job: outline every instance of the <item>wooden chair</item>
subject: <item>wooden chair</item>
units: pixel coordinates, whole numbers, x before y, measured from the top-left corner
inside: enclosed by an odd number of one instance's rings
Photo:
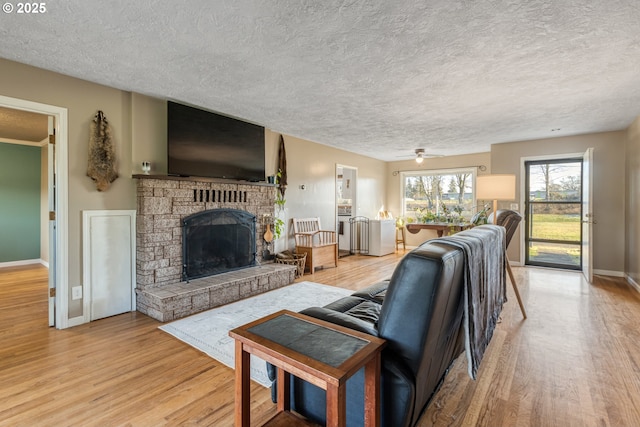
[[[499,210],[496,212],[491,214],[489,218],[490,222],[505,227],[506,231],[506,247],[508,248],[510,241],[523,217],[518,212],[511,210]],[[526,320],[527,316],[526,313],[510,264],[508,258],[506,258],[506,268],[519,305],[523,316]]]
[[[337,268],[338,250],[336,231],[322,230],[319,217],[313,218],[292,218],[293,224],[296,247],[296,253],[300,254],[306,253],[306,264],[312,274],[316,267],[332,266]]]

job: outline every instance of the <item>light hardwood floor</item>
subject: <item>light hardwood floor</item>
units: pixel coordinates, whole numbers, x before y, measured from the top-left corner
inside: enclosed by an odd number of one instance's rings
[[[46,269],[40,267],[0,268],[0,422],[2,426],[143,426],[178,425],[233,426],[233,371],[158,329],[160,323],[139,313],[123,314],[65,330],[47,328]],[[480,369],[477,382],[468,378],[464,354],[455,362],[443,386],[419,421],[420,426],[640,426],[640,296],[620,279],[597,277],[593,285],[587,285],[578,273],[536,269],[514,268],[529,318],[523,321],[512,292]],[[338,268],[321,270],[303,279],[355,290],[389,276],[401,254],[383,257],[352,256],[340,259]],[[257,425],[275,413],[268,389],[252,384],[252,418]]]

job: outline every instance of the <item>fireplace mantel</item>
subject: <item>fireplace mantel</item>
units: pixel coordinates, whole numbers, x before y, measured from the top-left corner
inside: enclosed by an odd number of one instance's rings
[[[275,184],[271,184],[266,182],[256,182],[239,180],[235,180],[218,178],[202,177],[188,176],[166,175],[133,174],[131,178],[138,179],[165,180],[174,181],[204,182],[227,184],[249,185],[254,186],[260,186],[275,187]]]

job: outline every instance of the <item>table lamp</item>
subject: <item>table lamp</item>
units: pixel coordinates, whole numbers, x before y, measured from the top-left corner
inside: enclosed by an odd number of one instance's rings
[[[516,184],[516,178],[514,174],[493,174],[491,175],[479,175],[476,179],[476,199],[485,200],[493,200],[493,212],[494,224],[497,219],[497,200],[514,200],[516,196],[515,194]]]

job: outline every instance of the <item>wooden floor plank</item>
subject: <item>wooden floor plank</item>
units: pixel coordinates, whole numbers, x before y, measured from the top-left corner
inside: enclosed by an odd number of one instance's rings
[[[65,330],[47,327],[47,270],[39,265],[0,269],[0,339],[0,426],[175,426],[179,425],[233,426],[234,373],[231,369],[158,329],[160,323],[139,313],[127,313]],[[535,268],[513,268],[529,317],[523,320],[511,289],[498,326],[475,381],[468,378],[465,356],[456,359],[442,386],[418,422],[417,426],[633,426],[640,424],[640,296],[620,278],[597,277],[591,286],[578,273]],[[299,279],[313,281],[355,290],[389,277],[403,253],[381,257],[351,256],[340,259],[338,268],[318,270]],[[252,417],[256,425],[271,418],[275,413],[269,390],[251,382]]]

